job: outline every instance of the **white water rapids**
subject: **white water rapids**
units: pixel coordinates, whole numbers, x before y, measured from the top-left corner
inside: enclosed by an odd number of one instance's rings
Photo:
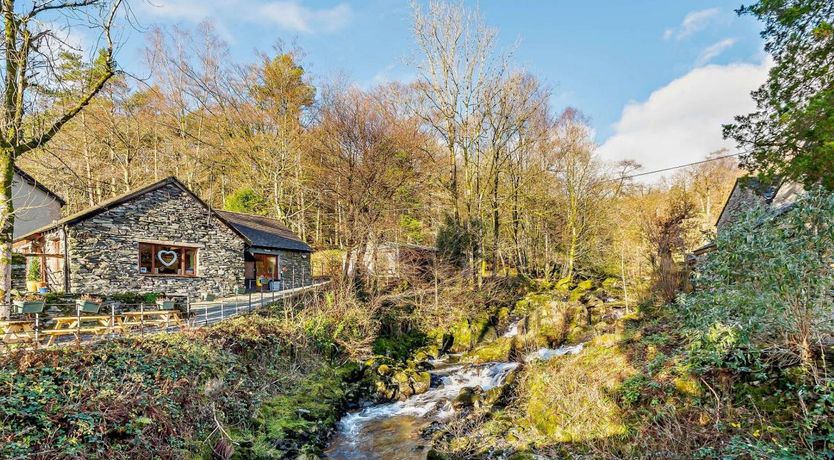
[[[478,365],[453,365],[432,371],[432,387],[426,392],[398,402],[374,405],[347,415],[339,422],[339,431],[327,454],[330,459],[416,459],[425,457],[426,447],[419,435],[421,430],[433,420],[442,420],[453,414],[452,401],[464,387],[480,387],[484,392],[502,384],[507,375],[520,364],[507,362]]]
[[[430,446],[421,436],[421,431],[435,421],[442,421],[455,413],[451,403],[463,388],[480,387],[484,392],[503,384],[508,374],[520,365],[515,362],[496,362],[478,365],[468,364],[448,364],[441,360],[431,361],[436,367],[432,373],[432,387],[426,392],[403,401],[373,405],[345,415],[339,423],[337,433],[326,453],[328,458],[344,460],[367,459],[401,460],[424,459]],[[579,353],[583,349],[583,344],[552,349],[543,348],[528,354],[525,361],[548,360],[557,356]],[[518,323],[515,323],[516,334]]]

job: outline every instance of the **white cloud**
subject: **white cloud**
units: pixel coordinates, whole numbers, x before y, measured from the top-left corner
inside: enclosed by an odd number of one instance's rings
[[[359,83],[359,87],[367,89],[377,86],[384,85],[395,82],[407,84],[416,80],[417,79],[417,75],[409,70],[404,68],[400,65],[396,64],[389,64],[381,70],[377,72],[368,80]]]
[[[277,1],[260,6],[258,16],[265,21],[273,23],[285,29],[307,33],[318,31],[328,32],[337,30],[347,24],[351,19],[353,12],[348,4],[343,3],[331,8],[315,9],[306,7],[294,1]]]
[[[305,6],[297,0],[266,1],[260,0],[150,0],[140,3],[150,15],[170,20],[183,20],[196,23],[206,19],[213,19],[223,27],[227,21],[236,20],[248,23],[270,24],[289,31],[305,33],[330,32],[340,29],[349,23],[353,15],[353,9],[345,2],[329,8],[313,8]]]
[[[679,26],[667,28],[664,33],[664,38],[668,40],[673,38],[679,40],[688,37],[705,28],[720,14],[720,9],[716,8],[710,8],[702,10],[689,12],[684,18]]]
[[[702,66],[721,54],[728,49],[735,45],[737,41],[735,38],[727,38],[711,45],[704,49],[699,55],[696,62],[696,66]]]
[[[210,0],[150,0],[146,2],[140,2],[139,5],[147,12],[154,16],[169,19],[181,19],[193,22],[198,22],[210,16],[213,10],[220,9],[225,2],[213,2]]]
[[[722,138],[722,124],[732,122],[733,116],[750,112],[755,106],[749,93],[760,86],[766,79],[771,62],[767,60],[758,64],[739,63],[720,66],[712,65],[696,68],[685,75],[652,92],[647,100],[640,102],[631,102],[624,108],[620,119],[615,125],[615,132],[599,149],[599,154],[602,159],[613,162],[625,159],[637,160],[643,167],[643,171],[655,170],[701,160],[709,153],[725,147],[735,151],[735,144]],[[652,175],[647,180],[655,180],[661,175]]]

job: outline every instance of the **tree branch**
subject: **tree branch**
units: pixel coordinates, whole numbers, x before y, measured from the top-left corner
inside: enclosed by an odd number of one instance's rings
[[[81,0],[77,1],[70,1],[58,3],[54,3],[51,1],[38,5],[33,5],[32,9],[24,19],[26,21],[45,11],[69,8],[76,8],[93,5],[100,2],[102,0]]]
[[[56,135],[64,125],[77,115],[102,89],[105,85],[115,74],[115,70],[113,66],[113,44],[111,34],[111,28],[116,12],[123,0],[116,0],[110,12],[104,25],[104,31],[107,43],[106,52],[105,69],[104,73],[87,93],[83,95],[75,105],[68,110],[51,125],[50,128],[40,135],[20,144],[15,147],[15,155],[19,156],[46,143]],[[96,3],[99,0],[88,0],[86,4]],[[65,7],[71,3],[63,3]]]

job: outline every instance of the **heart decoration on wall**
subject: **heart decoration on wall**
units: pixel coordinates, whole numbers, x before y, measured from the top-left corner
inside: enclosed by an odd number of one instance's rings
[[[176,251],[166,250],[161,250],[157,252],[157,257],[160,262],[166,267],[170,267],[174,265],[177,261],[178,257]]]

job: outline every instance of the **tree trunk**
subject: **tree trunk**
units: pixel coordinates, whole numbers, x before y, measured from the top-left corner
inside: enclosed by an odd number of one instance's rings
[[[498,201],[499,195],[498,187],[499,189],[499,174],[496,165],[493,180],[492,208],[493,232],[492,252],[493,274],[495,278],[498,268],[499,237],[500,233],[499,205]]]
[[[3,149],[0,153],[0,278],[0,294],[2,298],[0,302],[0,319],[9,319],[11,313],[12,263],[12,251],[14,220],[14,208],[12,200],[12,186],[14,167],[13,153],[12,149]]]

